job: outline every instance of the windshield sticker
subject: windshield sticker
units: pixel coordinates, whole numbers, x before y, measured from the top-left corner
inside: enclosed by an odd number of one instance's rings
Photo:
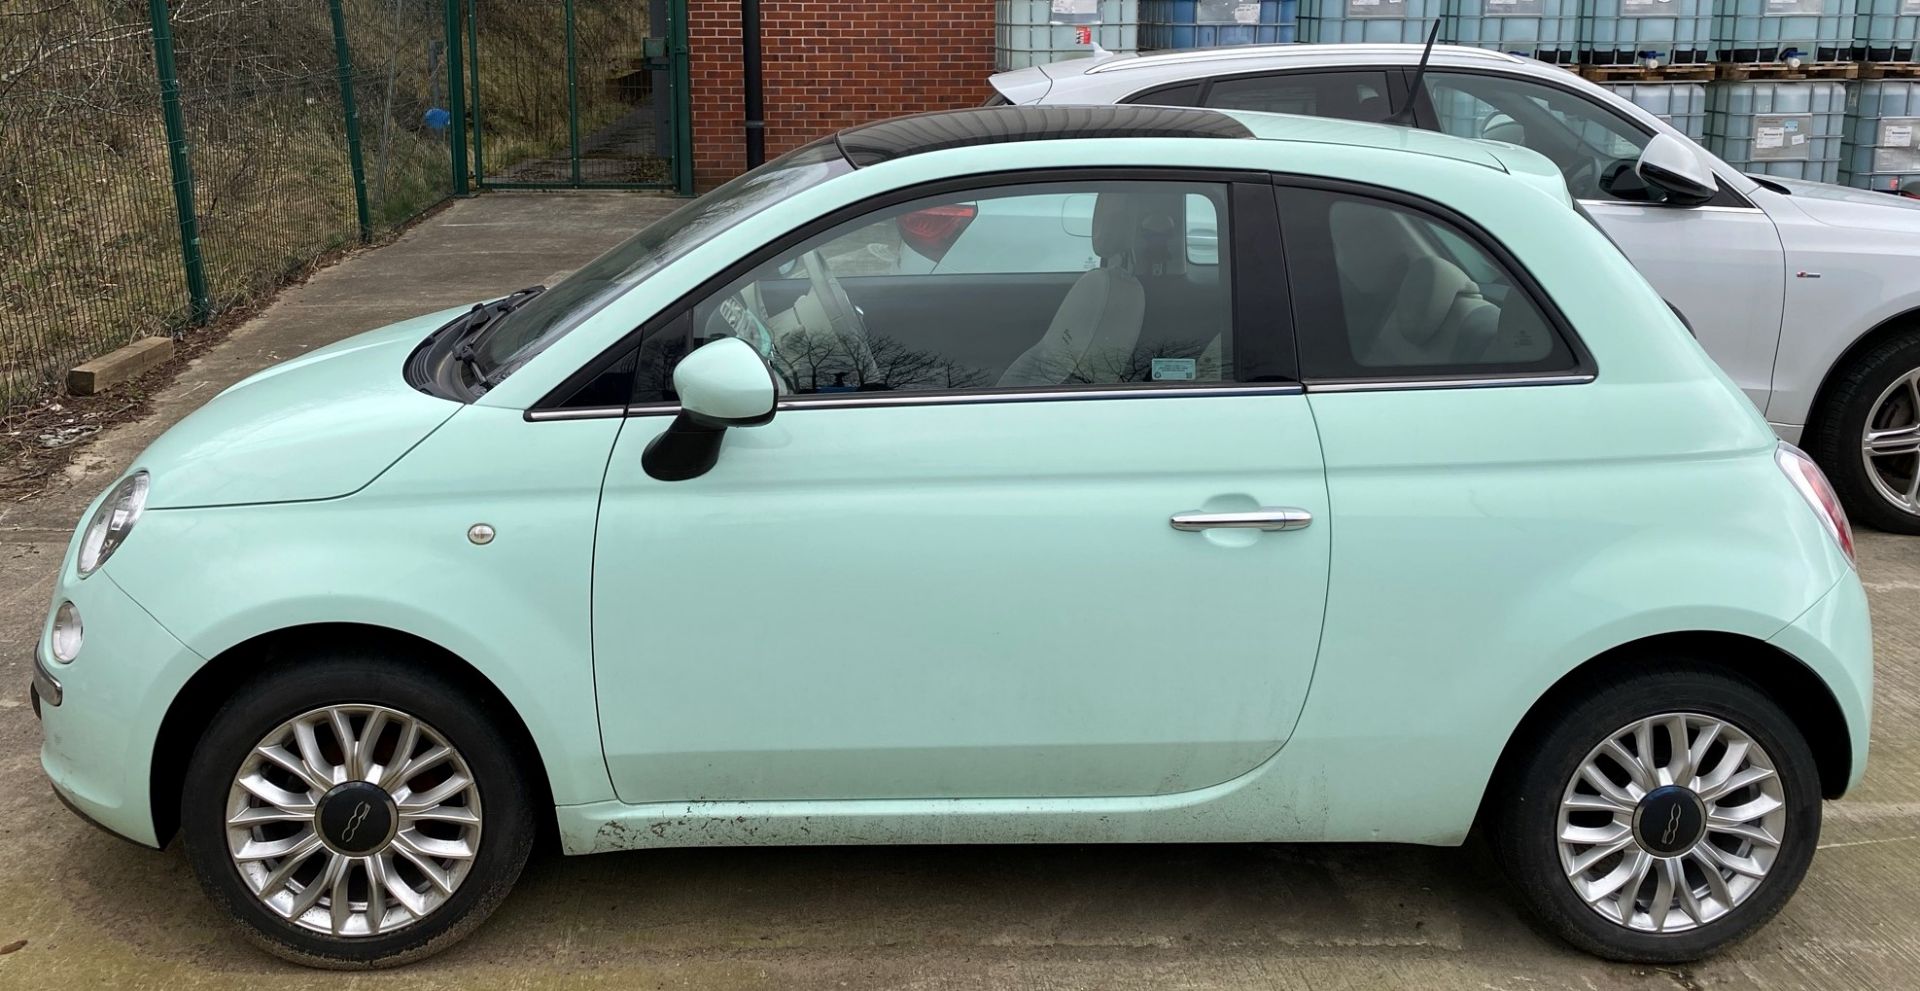
[[[1164,358],[1156,357],[1151,360],[1151,376],[1153,381],[1192,381],[1197,377],[1197,359],[1189,358]]]
[[[1348,0],[1347,13],[1349,17],[1360,18],[1404,18],[1406,14],[1406,0]]]
[[[1753,119],[1754,134],[1752,146],[1752,159],[1758,161],[1810,160],[1813,116],[1809,115],[1756,115]]]

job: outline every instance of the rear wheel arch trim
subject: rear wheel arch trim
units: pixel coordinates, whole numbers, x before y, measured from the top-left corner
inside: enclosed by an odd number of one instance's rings
[[[501,718],[506,735],[515,743],[522,771],[528,781],[543,842],[555,835],[554,804],[543,754],[524,717],[492,679],[466,659],[432,640],[395,628],[363,623],[333,622],[296,625],[263,633],[230,646],[203,663],[174,694],[160,723],[148,766],[150,813],[159,847],[165,848],[179,828],[181,791],[189,755],[202,737],[207,722],[246,682],[300,662],[301,654],[323,647],[342,645],[386,650],[403,663],[437,672],[469,693],[470,700]]]
[[[1564,673],[1536,698],[1510,733],[1485,784],[1476,823],[1485,823],[1488,810],[1484,804],[1511,770],[1516,753],[1543,731],[1542,726],[1596,679],[1617,678],[1667,671],[1707,671],[1727,675],[1748,682],[1778,705],[1801,731],[1814,758],[1823,798],[1837,798],[1846,788],[1852,768],[1852,730],[1834,693],[1813,666],[1773,644],[1742,634],[1717,631],[1681,631],[1648,636],[1612,647]]]

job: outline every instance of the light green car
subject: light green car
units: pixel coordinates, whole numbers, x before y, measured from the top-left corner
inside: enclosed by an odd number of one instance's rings
[[[1692,959],[1752,931],[1783,905],[1814,857],[1822,804],[1861,779],[1869,737],[1871,638],[1847,524],[1818,469],[1775,436],[1628,262],[1570,203],[1561,176],[1529,150],[1386,126],[1191,109],[1046,107],[963,111],[874,123],[807,146],[690,204],[550,289],[398,324],[277,366],[230,389],[159,439],[91,509],[69,550],[36,658],[45,772],[77,813],[135,842],[161,847],[177,832],[206,890],[272,952],[325,967],[393,964],[428,954],[477,926],[506,893],[540,836],[572,853],[725,844],[1373,841],[1449,845],[1484,827],[1542,924],[1595,954],[1647,962]],[[1003,260],[999,271],[904,271],[970,237]]]

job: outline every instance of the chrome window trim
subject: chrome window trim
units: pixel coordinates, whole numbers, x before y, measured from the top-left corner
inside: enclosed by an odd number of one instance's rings
[[[593,407],[546,409],[530,409],[525,411],[524,419],[531,422],[586,420],[625,416],[626,406],[598,406]]]
[[[1593,207],[1612,207],[1730,213],[1751,214],[1764,214],[1763,210],[1756,206],[1738,206],[1716,205],[1684,206],[1654,203],[1644,203],[1622,200],[1581,198],[1577,201],[1584,206]]]
[[[1036,402],[1064,402],[1121,399],[1206,398],[1272,395],[1300,395],[1306,391],[1300,383],[1226,384],[1209,386],[1024,390],[1017,391],[927,394],[891,393],[791,396],[776,402],[776,411],[793,411],[814,408],[835,409],[848,408],[970,405]],[[526,411],[525,418],[530,421],[598,419],[612,417],[645,417],[678,415],[682,408],[677,404],[654,404],[630,408],[612,407]]]
[[[776,411],[785,412],[800,410],[1000,404],[1004,403],[1061,402],[1125,399],[1212,398],[1366,392],[1591,384],[1597,377],[1593,373],[1537,375],[1320,381],[1303,383],[1226,385],[1186,388],[1100,389],[962,393],[924,396],[894,393],[791,397],[776,402]],[[533,422],[584,420],[611,418],[671,416],[682,412],[679,404],[658,404],[632,408],[612,407],[527,411],[524,418]]]
[[[1347,393],[1360,392],[1545,386],[1590,384],[1597,379],[1593,372],[1476,377],[1456,377],[1440,379],[1407,378],[1403,379],[1310,381],[1305,384],[1306,393]]]
[[[1279,384],[1229,384],[1189,387],[1149,387],[1126,389],[1109,388],[1032,390],[967,393],[922,397],[899,393],[791,397],[775,404],[777,409],[882,407],[1108,400],[1114,399],[1203,398],[1268,395],[1300,395],[1306,390],[1298,383]]]

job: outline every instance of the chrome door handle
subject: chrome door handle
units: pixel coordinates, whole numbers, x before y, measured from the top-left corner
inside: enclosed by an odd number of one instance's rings
[[[1239,512],[1210,513],[1191,511],[1177,514],[1171,517],[1170,524],[1174,530],[1190,532],[1219,528],[1244,529],[1257,529],[1265,531],[1286,531],[1303,529],[1312,523],[1312,514],[1304,509],[1285,507],[1262,507],[1257,509]]]

